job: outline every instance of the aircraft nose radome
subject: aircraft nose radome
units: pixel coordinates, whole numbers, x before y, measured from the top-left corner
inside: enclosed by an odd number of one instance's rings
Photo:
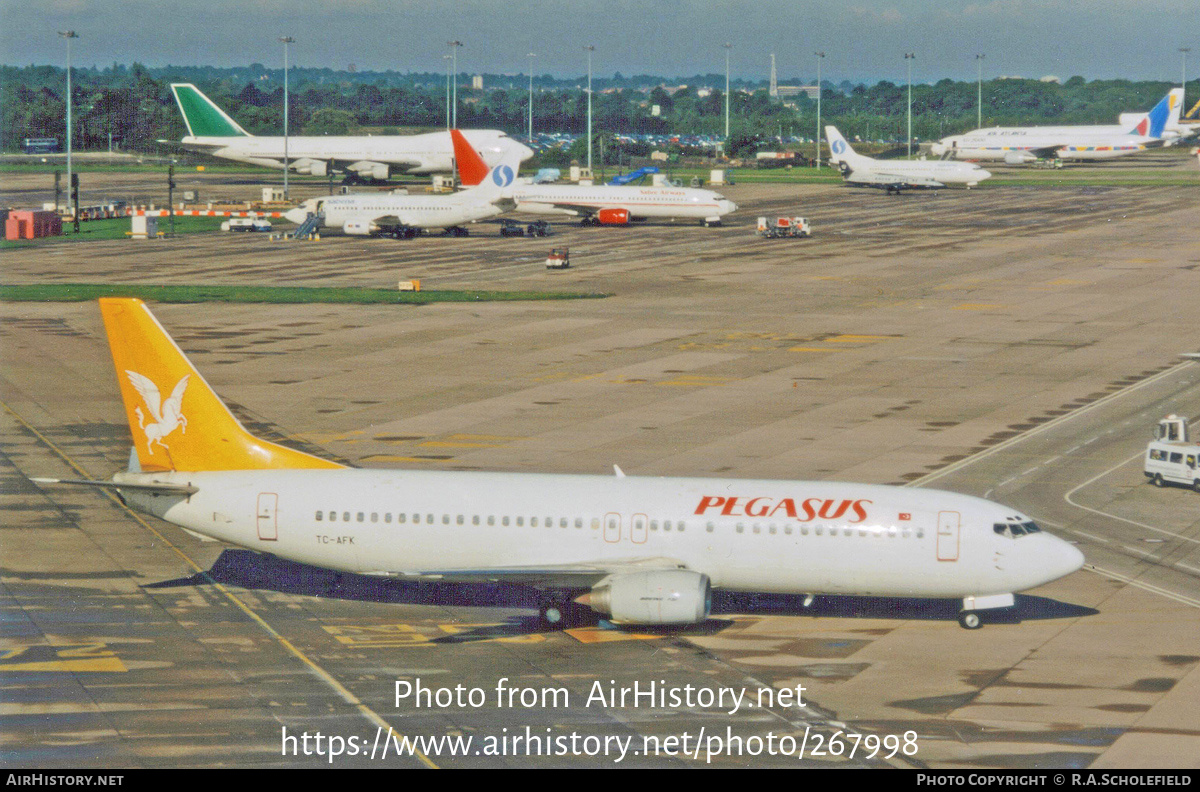
[[[1075,546],[1054,536],[1056,541],[1054,546],[1046,556],[1055,579],[1064,577],[1082,568],[1085,562],[1085,558],[1082,552]]]
[[[724,213],[731,213],[736,211],[738,207],[734,202],[727,199],[721,202],[721,207]]]
[[[298,225],[303,223],[307,218],[307,211],[302,207],[298,207],[284,213],[284,217],[291,222]]]

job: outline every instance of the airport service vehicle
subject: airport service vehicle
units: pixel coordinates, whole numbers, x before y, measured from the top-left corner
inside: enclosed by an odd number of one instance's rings
[[[221,224],[221,231],[262,232],[268,232],[272,230],[272,225],[268,220],[261,218],[233,218]]]
[[[836,128],[832,125],[824,127],[831,152],[829,161],[840,168],[845,182],[853,186],[863,186],[884,189],[890,194],[899,194],[903,189],[922,188],[941,188],[950,185],[962,185],[971,188],[992,175],[975,164],[940,161],[880,160],[857,154]]]
[[[1157,486],[1163,487],[1170,483],[1183,484],[1200,493],[1200,443],[1189,441],[1187,420],[1173,413],[1160,421],[1156,428],[1155,439],[1148,444],[1144,461],[1144,475]]]
[[[778,238],[807,238],[811,236],[811,227],[809,222],[805,217],[777,217],[773,218],[759,217],[757,224],[757,233],[765,238],[771,239]]]
[[[1040,530],[1029,517],[998,503],[950,492],[844,482],[626,476],[618,467],[612,476],[450,471],[354,469],[253,436],[238,422],[142,302],[128,297],[99,300],[133,441],[128,469],[107,481],[37,479],[115,489],[124,501],[204,538],[334,570],[386,578],[506,582],[532,586],[543,592],[542,619],[556,625],[573,605],[583,605],[619,624],[695,624],[709,617],[712,589],[816,595],[828,594],[962,599],[961,626],[979,628],[981,610],[1012,606],[1015,592],[1042,585],[1080,569],[1084,556],[1072,545]]]
[[[569,248],[564,247],[562,248],[553,248],[549,253],[546,260],[546,269],[566,269],[570,267]]]
[[[490,176],[476,187],[450,195],[411,195],[406,193],[334,195],[306,200],[301,206],[284,213],[287,219],[299,225],[316,216],[321,227],[340,228],[345,234],[365,236],[390,236],[397,239],[410,239],[429,229],[445,229],[451,236],[469,236],[467,224],[498,215],[512,208],[513,202],[503,196],[503,190],[516,178],[516,161],[511,164],[503,163],[490,170]]]
[[[1179,119],[1183,101],[1183,88],[1172,89],[1151,111],[1132,118],[1122,113],[1120,125],[1004,127],[993,127],[945,137],[932,145],[931,153],[938,157],[961,160],[999,160],[1009,164],[1024,164],[1047,158],[1088,161],[1111,159],[1162,146],[1180,136]]]
[[[505,195],[515,202],[515,211],[536,214],[564,214],[579,217],[582,225],[623,225],[650,218],[686,218],[699,220],[704,226],[720,225],[723,216],[736,210],[736,204],[713,191],[694,188],[540,184],[517,181],[506,189]],[[459,178],[463,185],[478,184],[484,177],[487,166],[455,129],[451,131],[454,142]]]
[[[452,173],[454,168],[452,143],[444,132],[407,136],[390,135],[370,136],[312,136],[294,135],[284,136],[252,136],[193,84],[170,84],[189,133],[179,143],[183,148],[220,158],[273,168],[283,169],[286,154],[289,169],[298,173],[324,177],[331,172],[345,173],[349,181],[385,181],[394,173]],[[533,155],[532,150],[497,130],[472,130],[463,133],[489,167],[498,164],[508,155],[516,155],[521,162]]]
[[[524,224],[508,219],[501,219],[500,236],[511,237],[517,236],[542,237],[553,234],[550,224],[546,221],[539,220]]]

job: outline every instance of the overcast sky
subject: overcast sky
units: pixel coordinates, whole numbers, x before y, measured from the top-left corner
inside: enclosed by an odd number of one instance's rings
[[[72,43],[72,63],[87,66],[139,62],[149,65],[282,65],[281,35],[295,37],[289,53],[293,66],[443,72],[448,40],[460,40],[459,72],[527,73],[529,52],[535,52],[535,73],[567,77],[586,73],[585,45],[592,44],[595,75],[646,73],[670,77],[724,71],[725,43],[729,43],[733,76],[765,80],[774,51],[780,76],[812,77],[816,71],[814,51],[825,51],[821,77],[836,82],[904,81],[904,52],[914,52],[913,80],[974,79],[977,54],[984,53],[983,76],[1069,77],[1179,80],[1182,47],[1190,47],[1188,78],[1200,77],[1200,0],[849,0],[845,2],[784,0],[265,0],[31,0],[0,0],[0,64],[64,64],[66,43],[55,32],[74,28],[82,37]]]

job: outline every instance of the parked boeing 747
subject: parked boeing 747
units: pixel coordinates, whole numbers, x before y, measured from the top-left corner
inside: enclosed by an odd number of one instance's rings
[[[397,173],[450,173],[454,172],[453,151],[449,139],[444,132],[415,135],[341,136],[252,136],[193,84],[171,84],[172,90],[189,133],[179,143],[183,148],[230,160],[280,169],[284,166],[285,152],[290,171],[322,177],[332,172],[342,172],[355,179],[382,181]],[[532,150],[497,130],[472,130],[464,133],[484,158],[488,167],[496,165],[507,155],[514,154],[522,161],[532,156]]]
[[[1048,583],[1080,569],[1084,557],[1073,545],[1042,531],[1028,516],[988,500],[944,491],[839,482],[650,477],[480,472],[353,469],[253,436],[235,418],[140,300],[108,298],[99,301],[133,441],[129,469],[107,481],[37,480],[114,488],[124,501],[200,537],[325,568],[386,578],[531,584],[546,593],[540,613],[547,624],[560,623],[565,609],[578,602],[620,624],[695,624],[709,617],[712,590],[815,594],[959,599],[961,626],[971,629],[981,626],[980,611],[1014,605],[1014,593]]]

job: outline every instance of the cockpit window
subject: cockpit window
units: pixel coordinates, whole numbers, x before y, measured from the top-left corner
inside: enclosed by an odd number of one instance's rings
[[[1021,522],[1016,522],[1015,519],[1012,523],[995,523],[993,527],[994,532],[999,535],[1011,538],[1018,538],[1026,535],[1040,532],[1042,530],[1031,521]]]

